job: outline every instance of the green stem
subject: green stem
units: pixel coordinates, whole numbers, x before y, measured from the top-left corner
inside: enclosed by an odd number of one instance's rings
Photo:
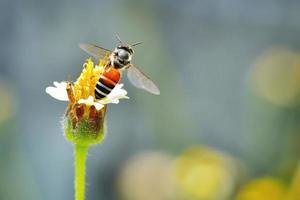
[[[86,163],[87,155],[89,147],[90,146],[84,146],[76,144],[75,143],[74,149],[75,147],[75,200],[84,200],[85,198],[85,179]]]

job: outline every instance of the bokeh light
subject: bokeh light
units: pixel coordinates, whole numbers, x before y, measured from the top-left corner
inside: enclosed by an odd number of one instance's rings
[[[131,158],[127,162],[120,173],[119,182],[118,186],[120,191],[121,199],[130,200],[141,200],[139,199],[148,200],[160,200],[175,199],[176,195],[174,180],[172,173],[172,156],[165,153],[159,152],[148,152],[146,153],[142,153]]]
[[[252,73],[252,82],[253,88],[256,94],[265,99],[269,102],[278,106],[290,106],[296,104],[300,99],[300,53],[286,48],[271,48],[265,52],[259,57],[254,66]]]
[[[252,181],[243,187],[237,196],[236,200],[264,200],[268,199],[277,200],[284,200],[285,194],[285,185],[279,180],[275,178],[269,177],[262,177],[264,178],[259,178]]]
[[[300,164],[299,164],[295,172],[289,187],[286,198],[288,200],[299,200],[300,198]]]
[[[176,180],[178,188],[181,192],[181,195],[189,199],[207,199],[211,200],[214,199],[216,200],[229,198],[234,190],[236,181],[237,169],[234,161],[232,158],[225,154],[209,148],[203,147],[190,147],[183,152],[175,161],[175,168]]]

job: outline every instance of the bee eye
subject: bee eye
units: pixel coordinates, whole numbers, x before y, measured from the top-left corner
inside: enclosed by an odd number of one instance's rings
[[[122,59],[128,59],[129,57],[129,53],[126,51],[122,49],[118,51],[118,56]]]

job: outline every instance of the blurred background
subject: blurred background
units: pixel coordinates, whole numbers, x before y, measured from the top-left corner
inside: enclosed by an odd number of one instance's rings
[[[0,0],[0,122],[0,199],[17,200],[60,200],[73,199],[73,145],[64,139],[61,122],[67,103],[57,101],[45,93],[45,88],[55,81],[62,81],[71,77],[74,81],[82,70],[82,65],[89,56],[77,47],[79,42],[92,42],[113,50],[117,42],[115,34],[119,34],[122,40],[130,43],[142,41],[142,45],[135,47],[134,63],[154,80],[161,89],[161,96],[154,96],[133,87],[124,76],[123,81],[131,99],[109,107],[107,115],[107,135],[103,143],[90,149],[87,165],[87,199],[126,200],[267,200],[300,200],[300,170],[299,164],[300,148],[300,1],[272,0],[247,1],[231,0],[172,1],[168,0],[82,1],[66,0],[62,1],[14,0]]]

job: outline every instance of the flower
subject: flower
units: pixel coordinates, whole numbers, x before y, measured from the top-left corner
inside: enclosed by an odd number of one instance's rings
[[[80,99],[76,102],[80,103],[84,103],[90,105],[94,105],[98,111],[104,107],[105,103],[106,104],[112,103],[117,104],[119,103],[119,99],[128,99],[127,92],[126,90],[122,89],[123,85],[124,84],[117,84],[113,90],[104,98],[100,100],[96,100],[94,96],[88,96],[88,98],[84,99]],[[55,87],[50,86],[46,88],[46,93],[47,93],[54,98],[61,101],[70,101],[67,91],[68,83],[66,82],[53,82],[53,83]]]
[[[110,103],[118,104],[120,99],[128,99],[127,91],[122,88],[124,84],[117,84],[111,92],[105,97],[101,99],[96,99],[94,93],[96,85],[100,76],[104,71],[104,61],[100,61],[98,65],[94,65],[93,60],[89,59],[83,64],[83,70],[75,83],[67,82],[54,82],[54,87],[52,86],[46,88],[46,93],[47,93],[54,98],[61,101],[68,101],[69,103],[65,116],[64,124],[65,134],[66,138],[76,144],[88,145],[97,143],[103,139],[104,135],[104,121],[106,110],[106,105]]]
[[[104,67],[100,65],[95,66],[91,59],[88,59],[86,63],[84,64],[84,68],[80,76],[73,86],[70,82],[53,82],[55,87],[50,86],[46,88],[46,93],[47,93],[54,98],[61,101],[70,101],[70,103],[84,103],[95,106],[97,110],[99,110],[104,107],[105,104],[113,103],[118,104],[120,99],[129,98],[126,90],[122,89],[123,84],[117,84],[111,92],[103,99],[99,100],[95,98],[94,93],[95,87],[101,73],[103,73]]]

